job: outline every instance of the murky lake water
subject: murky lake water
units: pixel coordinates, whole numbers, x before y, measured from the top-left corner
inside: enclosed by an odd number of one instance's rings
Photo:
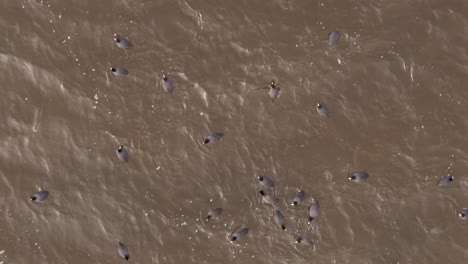
[[[468,63],[468,5],[462,1],[312,1],[308,0],[240,1],[78,1],[6,1],[0,4],[0,77],[3,94],[0,105],[0,190],[2,197],[0,228],[0,263],[123,263],[117,252],[118,240],[128,247],[131,263],[464,263],[468,257],[468,223],[456,216],[468,203],[467,161]],[[265,174],[275,179],[276,189],[264,191],[278,195],[287,230],[283,231],[274,223],[274,206],[262,203],[256,176]],[[273,78],[281,89],[279,97],[273,103],[265,90],[250,90],[267,85]],[[238,227],[249,227],[249,235],[234,245],[227,236]],[[320,200],[321,214],[308,226],[308,208],[316,200]],[[112,40],[114,32],[132,41],[132,49],[119,49]],[[355,183],[346,178],[353,171],[368,171],[370,176],[367,182]],[[300,188],[306,192],[305,203],[295,209],[289,203]],[[164,73],[174,82],[174,95],[165,93],[160,83]],[[214,144],[202,145],[203,138],[211,132],[220,132],[225,135]],[[34,203],[28,198],[41,189],[51,193],[43,203]],[[298,235],[307,235],[316,243],[314,247],[292,243]],[[116,150],[121,143],[129,152],[128,164],[117,159]],[[342,36],[335,46],[327,45],[328,32],[339,30]],[[204,221],[210,208],[223,207],[220,217],[208,222]],[[456,177],[449,187],[436,186],[439,179],[448,174]],[[129,70],[128,76],[115,77],[108,68],[119,66]],[[329,119],[322,118],[314,108],[320,102],[329,110]]]

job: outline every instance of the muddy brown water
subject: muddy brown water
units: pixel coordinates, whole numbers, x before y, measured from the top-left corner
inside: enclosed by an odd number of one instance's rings
[[[468,225],[456,215],[468,202],[467,164],[468,60],[468,6],[462,1],[313,1],[304,0],[240,1],[48,1],[4,0],[0,5],[0,75],[2,94],[0,98],[0,194],[0,263],[112,263],[125,262],[117,253],[118,240],[124,242],[130,253],[129,263],[464,263],[468,259]],[[275,180],[277,188],[265,192],[277,194],[287,228],[284,232],[274,222],[275,207],[262,203],[257,175],[268,175]],[[279,98],[273,103],[265,90],[248,91],[268,84],[273,78],[281,89]],[[238,227],[251,228],[247,237],[233,245],[227,236]],[[307,226],[308,208],[317,198],[321,205],[320,216]],[[134,47],[128,50],[119,49],[112,40],[114,32],[129,39]],[[369,172],[369,181],[355,184],[347,179],[349,173],[362,170]],[[174,82],[174,95],[166,94],[159,83],[164,73]],[[299,188],[306,192],[304,204],[294,209],[289,204]],[[203,145],[202,140],[210,132],[222,132],[225,136],[215,144]],[[51,192],[46,202],[33,203],[28,198],[41,189]],[[128,164],[118,161],[115,151],[121,143],[129,150]],[[292,243],[297,235],[307,235],[315,242],[313,248]],[[437,186],[438,179],[445,175],[455,175],[455,182],[445,189]],[[334,48],[327,44],[328,32],[339,30],[342,37]],[[220,218],[204,222],[209,208],[223,207]],[[330,111],[329,119],[322,119],[314,107],[320,102]],[[109,67],[125,67],[130,73],[120,78],[111,74]]]

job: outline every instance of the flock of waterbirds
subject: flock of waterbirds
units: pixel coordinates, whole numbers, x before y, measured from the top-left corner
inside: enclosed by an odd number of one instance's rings
[[[308,225],[320,215],[320,205],[319,200],[314,199],[314,203],[308,206]],[[276,85],[273,79],[268,86],[252,89],[251,91],[262,89],[269,89],[268,94],[274,102],[279,96],[281,88]],[[249,234],[249,227],[241,227],[232,232],[229,237],[231,242],[237,242]],[[364,171],[360,171],[349,174],[348,179],[353,182],[360,183],[367,181],[369,177],[368,173]],[[279,209],[274,209],[274,220],[278,227],[283,230],[287,229],[284,216]],[[130,49],[132,45],[129,40],[114,33],[114,41],[117,46],[122,49]],[[257,176],[258,182],[262,187],[272,189],[276,187],[274,180],[270,177],[266,176]],[[259,193],[264,203],[274,205],[279,202],[279,198],[272,194],[267,194],[264,190],[260,190]],[[291,206],[298,207],[305,201],[306,195],[305,190],[299,190],[295,196],[291,199]],[[161,85],[164,91],[172,95],[174,91],[174,86],[171,80],[165,75],[162,75]],[[203,139],[202,144],[211,144],[216,142],[224,136],[222,133],[212,132]],[[127,163],[129,159],[128,151],[121,144],[116,151],[117,157],[121,162]],[[43,190],[31,195],[31,200],[35,202],[43,202],[49,197],[49,191]],[[294,242],[309,246],[314,245],[313,239],[306,235],[302,234],[295,237]],[[129,260],[130,256],[129,252],[124,243],[118,240],[118,253],[122,258]],[[223,212],[223,208],[212,208],[207,214],[206,221],[212,220],[218,218]],[[329,32],[327,43],[334,46],[340,39],[341,35],[339,31]],[[323,104],[317,103],[316,109],[321,118],[329,119],[329,111]],[[122,67],[113,67],[109,69],[115,76],[124,76],[130,73],[128,70]],[[438,181],[437,185],[443,187],[449,186],[454,180],[454,176],[444,176]],[[462,220],[468,219],[468,208],[463,208],[458,215]]]

